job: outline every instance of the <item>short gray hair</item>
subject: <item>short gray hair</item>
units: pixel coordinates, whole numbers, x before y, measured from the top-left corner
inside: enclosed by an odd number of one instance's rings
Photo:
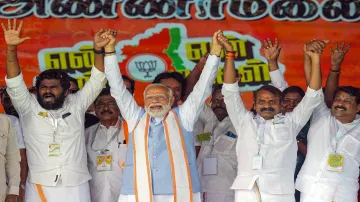
[[[162,84],[158,83],[154,83],[149,85],[145,88],[145,89],[143,94],[145,98],[145,96],[147,91],[152,88],[155,87],[162,87],[168,90],[168,94],[169,98],[173,96],[173,94],[172,90],[168,87]]]

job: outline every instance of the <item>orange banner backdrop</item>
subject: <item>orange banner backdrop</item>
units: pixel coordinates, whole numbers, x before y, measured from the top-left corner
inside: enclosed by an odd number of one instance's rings
[[[50,1],[46,0],[32,1],[20,4],[11,4],[11,0],[0,3],[1,22],[7,24],[6,18],[21,17],[24,21],[22,36],[32,37],[18,47],[18,56],[26,84],[32,87],[35,76],[44,70],[53,68],[66,70],[70,75],[77,79],[80,87],[88,80],[93,61],[92,42],[94,33],[101,28],[114,29],[118,31],[117,55],[121,72],[136,80],[135,98],[139,104],[143,104],[142,95],[143,89],[161,71],[178,71],[187,76],[203,54],[209,50],[212,34],[219,29],[223,31],[237,50],[236,67],[244,76],[241,88],[247,107],[252,106],[252,91],[269,82],[268,66],[261,52],[261,41],[267,37],[279,39],[280,45],[284,46],[279,57],[279,65],[290,85],[298,85],[305,89],[305,80],[303,74],[303,45],[311,39],[326,39],[331,41],[322,57],[323,83],[325,82],[330,66],[330,46],[334,47],[336,42],[344,41],[353,45],[346,56],[342,68],[340,84],[360,87],[360,62],[359,58],[360,46],[357,42],[360,37],[360,4],[355,2],[313,1],[288,1],[284,0],[272,1],[241,1],[237,0],[223,1],[147,1],[124,0],[120,3],[114,0],[90,1],[86,4],[75,1]],[[6,51],[0,53],[0,84],[4,86]],[[215,83],[222,83],[222,62]],[[4,51],[6,46],[2,36],[0,41]]]

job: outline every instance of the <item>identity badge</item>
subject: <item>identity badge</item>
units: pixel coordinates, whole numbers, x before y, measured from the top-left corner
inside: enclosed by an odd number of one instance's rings
[[[56,143],[51,143],[53,144],[49,144],[48,149],[48,156],[60,156],[60,145]]]
[[[343,155],[337,154],[330,154],[328,158],[328,166],[327,170],[329,171],[336,172],[341,172],[343,167],[344,157]]]
[[[258,170],[262,169],[263,165],[263,157],[259,155],[255,155],[254,157],[253,155],[252,162],[252,169],[254,170]]]
[[[112,162],[112,156],[110,152],[106,151],[105,152],[101,152],[101,153],[97,155],[97,169],[98,173],[100,171],[109,171],[111,170]]]

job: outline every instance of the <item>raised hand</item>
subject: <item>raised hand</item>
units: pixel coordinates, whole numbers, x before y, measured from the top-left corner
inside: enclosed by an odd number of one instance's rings
[[[8,46],[16,46],[20,44],[26,40],[31,38],[29,37],[25,37],[21,38],[20,35],[20,34],[22,27],[23,21],[21,21],[17,29],[16,25],[16,19],[13,20],[13,24],[11,27],[11,21],[12,20],[8,19],[8,28],[6,29],[4,24],[2,22],[1,24],[4,34],[5,41]]]
[[[115,44],[116,40],[117,32],[114,30],[107,29],[102,35],[101,33],[101,37],[105,39],[108,39],[109,41],[109,42],[105,47],[105,52],[113,52],[115,49]]]
[[[304,49],[305,54],[312,58],[316,57],[320,57],[323,51],[326,46],[326,44],[330,41],[326,40],[312,40],[305,44]]]
[[[211,55],[215,55],[219,57],[222,49],[222,47],[218,40],[218,36],[221,32],[222,35],[222,31],[220,30],[219,30],[215,32],[212,38],[212,45],[210,53]]]
[[[335,47],[333,50],[330,46],[331,54],[331,63],[332,69],[338,71],[340,68],[346,54],[349,50],[350,49],[350,45],[349,43],[345,49],[344,50],[345,42],[342,42],[340,48],[338,48],[338,43],[336,43]]]
[[[281,50],[283,46],[280,46],[279,48],[278,40],[276,37],[273,45],[271,38],[266,38],[268,39],[263,40],[263,44],[262,45],[264,52],[265,57],[268,61],[269,62],[277,62],[277,60],[279,56]]]
[[[106,45],[111,41],[107,38],[101,36],[107,31],[103,29],[102,29],[97,32],[96,33],[94,37],[94,49],[99,50],[100,50],[106,46]]]
[[[217,39],[219,43],[226,52],[233,52],[233,47],[231,43],[229,43],[228,39],[224,36],[222,32],[220,32],[217,37]]]

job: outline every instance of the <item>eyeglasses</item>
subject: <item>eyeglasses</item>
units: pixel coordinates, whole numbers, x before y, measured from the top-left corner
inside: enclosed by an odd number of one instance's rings
[[[110,108],[116,108],[117,106],[118,105],[114,102],[102,103],[104,102],[100,102],[96,104],[95,103],[95,108],[101,109],[106,107],[106,106]]]

